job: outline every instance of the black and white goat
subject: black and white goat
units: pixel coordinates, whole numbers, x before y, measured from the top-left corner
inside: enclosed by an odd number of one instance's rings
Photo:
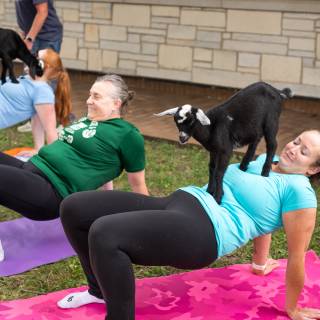
[[[2,66],[1,81],[3,85],[6,81],[6,74],[9,69],[9,77],[13,83],[19,83],[15,76],[13,68],[13,64],[12,60],[17,58],[23,61],[29,68],[31,77],[34,78],[36,74],[38,76],[43,76],[43,62],[39,60],[30,52],[21,38],[18,33],[13,30],[0,28],[0,44],[1,42],[0,51],[0,56],[2,60]]]
[[[195,108],[188,104],[181,107],[177,107],[161,112],[156,116],[170,115],[174,115],[174,119],[179,131],[179,139],[181,143],[186,143],[191,136],[195,139],[210,152],[209,175],[209,181],[207,191],[212,194],[218,203],[220,203],[223,195],[222,180],[232,154],[233,149],[247,145],[248,149],[241,162],[240,169],[246,171],[250,162],[254,156],[256,148],[263,135],[266,141],[267,155],[261,174],[263,176],[268,176],[271,168],[273,158],[275,154],[277,146],[276,136],[278,129],[279,117],[281,112],[283,100],[294,96],[289,88],[279,90],[264,82],[257,82],[239,91],[226,101],[219,105],[210,109],[205,114],[200,108]]]

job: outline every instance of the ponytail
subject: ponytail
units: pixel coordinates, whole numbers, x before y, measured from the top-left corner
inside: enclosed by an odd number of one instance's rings
[[[57,79],[57,85],[55,97],[55,110],[58,123],[63,124],[61,125],[66,126],[69,122],[69,113],[70,115],[72,109],[71,94],[71,90],[70,79],[68,74],[64,68],[59,73]]]
[[[310,177],[309,178],[311,182],[315,187],[319,187],[320,185],[320,172],[315,174]],[[316,167],[320,167],[320,158],[315,164]]]
[[[128,91],[128,94],[126,98],[122,101],[120,113],[122,114],[120,115],[124,115],[126,112],[128,107],[131,100],[133,100],[134,96],[135,96],[135,92],[133,91]]]
[[[312,184],[316,187],[320,187],[320,172],[315,174],[310,177],[309,178]],[[315,164],[313,165],[316,167],[320,167],[320,155],[318,155],[318,158]],[[312,129],[314,130],[307,130],[309,131],[313,131],[318,133],[320,137],[320,130],[316,129]]]
[[[49,80],[57,80],[57,85],[55,95],[55,110],[56,114],[57,122],[65,127],[69,121],[69,115],[72,109],[71,96],[71,86],[69,77],[67,72],[64,68],[59,54],[49,47],[48,49],[43,50],[44,52],[42,59],[44,62],[45,68],[49,66],[52,68],[48,77]]]

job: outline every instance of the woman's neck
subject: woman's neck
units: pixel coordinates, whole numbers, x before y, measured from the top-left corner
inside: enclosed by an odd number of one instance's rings
[[[99,117],[95,118],[95,117],[92,118],[88,117],[89,120],[94,121],[100,121],[100,122],[109,120],[114,119],[121,118],[121,115],[119,114],[114,114],[116,115],[111,115],[107,117]]]
[[[35,77],[35,81],[38,81],[49,82],[49,81],[48,77],[44,74],[44,75],[40,77],[36,76]]]
[[[279,162],[274,162],[272,165],[272,170],[273,172],[282,173],[287,173],[282,170],[281,169],[279,166]]]
[[[292,172],[284,170],[283,170],[279,164],[279,162],[277,162],[272,164],[272,171],[277,173],[284,174],[296,174],[303,175],[307,177],[309,177],[308,175],[302,172]]]

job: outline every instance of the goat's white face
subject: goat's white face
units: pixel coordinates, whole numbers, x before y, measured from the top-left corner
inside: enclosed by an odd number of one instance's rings
[[[178,109],[178,110],[174,116],[174,119],[179,130],[179,139],[182,144],[186,143],[193,134],[198,121],[203,125],[210,125],[210,120],[201,109],[192,107],[192,106],[187,104]]]
[[[187,118],[187,116],[191,115],[192,106],[188,104],[187,104],[185,105],[184,105],[180,108],[179,109],[176,116],[177,118],[177,123],[183,123]]]
[[[174,117],[177,127],[179,131],[179,140],[181,144],[183,144],[187,142],[191,136],[192,134],[192,129],[193,125],[195,122],[195,115],[192,109],[193,109],[191,105],[187,104],[179,108],[177,112],[175,113]]]
[[[179,131],[179,139],[182,144],[187,142],[190,137],[192,136],[197,120],[203,125],[210,125],[210,120],[201,109],[195,108],[188,104],[187,104],[177,108],[172,108],[157,114],[157,116],[170,115],[174,115],[174,119],[176,124]]]

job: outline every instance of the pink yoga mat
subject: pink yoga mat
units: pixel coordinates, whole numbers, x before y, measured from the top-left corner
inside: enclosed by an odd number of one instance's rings
[[[280,320],[289,319],[283,311],[285,295],[284,279],[286,261],[281,259],[281,266],[269,275],[264,277],[256,276],[251,273],[249,265],[235,265],[224,268],[214,269],[205,269],[162,277],[137,280],[136,301],[136,320],[267,320],[265,319]],[[28,299],[5,302],[0,303],[0,320],[104,320],[105,310],[105,305],[93,304],[76,309],[68,310],[59,309],[56,305],[56,301],[60,299],[70,292],[78,290],[85,290],[85,286],[77,289],[70,289]],[[320,260],[311,250],[307,255],[306,262],[306,273],[305,286],[300,302],[302,306],[320,307]]]

